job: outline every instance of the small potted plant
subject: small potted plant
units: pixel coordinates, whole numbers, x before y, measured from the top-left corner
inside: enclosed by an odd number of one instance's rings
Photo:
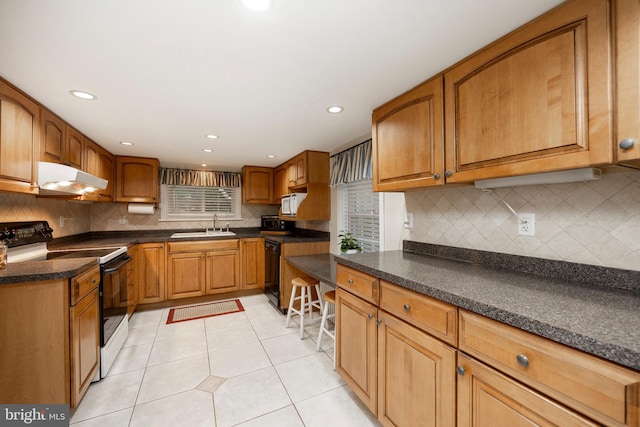
[[[340,249],[342,253],[346,253],[348,254],[361,252],[362,250],[361,246],[357,240],[352,234],[351,232],[341,231],[338,236],[340,240],[339,243]]]

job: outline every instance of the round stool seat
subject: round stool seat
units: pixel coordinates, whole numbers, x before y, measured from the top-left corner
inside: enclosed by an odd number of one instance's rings
[[[307,276],[303,276],[299,277],[293,278],[291,282],[293,286],[302,287],[308,287],[312,286],[319,285],[319,281],[311,277]]]
[[[328,291],[330,292],[326,292],[323,296],[323,299],[327,302],[334,304],[335,304],[335,291]]]

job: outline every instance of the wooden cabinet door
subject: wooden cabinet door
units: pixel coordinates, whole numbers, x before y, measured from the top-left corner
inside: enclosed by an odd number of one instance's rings
[[[128,249],[128,254],[133,260],[127,264],[127,305],[128,307],[127,312],[130,317],[136,309],[138,304],[137,290],[138,274],[138,270],[137,266],[139,262],[139,255],[138,246]]]
[[[145,243],[138,246],[138,259],[140,263],[136,265],[138,272],[138,300],[139,304],[160,302],[165,300],[165,247],[163,243]]]
[[[615,146],[616,162],[625,165],[640,168],[640,4],[635,0],[616,0],[615,5],[615,54],[616,86],[615,103],[616,113]]]
[[[264,238],[248,238],[242,240],[240,257],[242,261],[242,272],[241,289],[260,289],[264,288],[265,282],[265,263]]]
[[[295,180],[294,185],[303,185],[308,182],[308,178],[307,174],[308,170],[307,157],[307,153],[305,152],[296,157],[294,160]]]
[[[42,114],[41,127],[42,137],[40,147],[40,160],[42,161],[62,164],[66,164],[69,155],[66,136],[66,125],[63,120],[45,108],[41,109]]]
[[[68,155],[67,160],[69,165],[76,168],[81,170],[85,170],[83,165],[84,151],[84,138],[83,134],[67,124],[66,129],[66,146],[68,150]]]
[[[374,110],[372,117],[372,154],[374,191],[393,191],[444,184],[444,118],[443,81],[442,76],[437,76]]]
[[[158,195],[159,185],[158,181],[159,163],[158,159],[152,158],[116,156],[116,201],[121,202],[156,203],[158,200]]]
[[[365,405],[373,414],[377,415],[377,330],[376,324],[377,307],[343,290],[338,288],[336,292],[336,370]]]
[[[440,341],[396,318],[380,310],[378,316],[378,418],[383,425],[392,426],[455,426],[456,376],[455,378],[456,350]]]
[[[113,200],[115,160],[113,155],[101,147],[98,147],[98,176],[108,181],[106,188],[98,191],[98,201],[103,202],[112,202]]]
[[[95,176],[99,176],[100,165],[99,146],[95,142],[84,136],[83,147],[83,170],[88,173]],[[85,193],[82,197],[83,200],[96,201],[99,199],[99,191],[97,190],[89,193]]]
[[[274,174],[274,204],[280,204],[282,195],[288,194],[288,169],[286,165],[282,165],[275,169]]]
[[[266,167],[246,166],[242,168],[243,189],[242,190],[242,203],[247,204],[269,204],[273,203],[273,190],[274,186],[273,181],[273,169]]]
[[[612,142],[611,86],[609,4],[608,0],[577,0],[567,2],[493,43],[460,63],[445,73],[446,158],[447,182],[468,182],[481,179],[607,164],[612,161]]]
[[[0,190],[33,194],[37,194],[36,171],[36,157],[40,151],[40,107],[26,96],[0,79]]]
[[[70,307],[71,374],[71,407],[75,408],[88,388],[100,364],[100,333],[99,300],[98,288],[96,288],[85,296],[74,306]]]
[[[458,359],[458,406],[457,414],[459,427],[488,427],[545,426],[582,427],[599,425],[529,388],[475,360],[459,352]]]
[[[170,254],[167,258],[167,290],[169,299],[173,299],[198,296],[204,295],[206,254],[202,252],[195,252],[191,253],[176,253]]]
[[[207,253],[206,274],[206,294],[214,294],[235,291],[240,289],[240,263],[238,250],[221,250]]]

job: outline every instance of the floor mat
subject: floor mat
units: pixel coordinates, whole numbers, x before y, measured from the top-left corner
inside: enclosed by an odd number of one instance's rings
[[[208,303],[176,308],[171,309],[168,316],[167,324],[203,318],[245,311],[239,299]]]

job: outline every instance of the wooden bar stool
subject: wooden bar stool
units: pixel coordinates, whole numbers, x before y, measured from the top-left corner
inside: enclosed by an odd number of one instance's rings
[[[335,307],[335,291],[330,291],[323,294],[324,305],[320,328],[317,343],[317,351],[320,351],[322,338],[323,334],[330,336],[334,341],[333,356],[333,367],[335,371],[335,330],[329,330],[327,327],[328,320],[335,318],[335,314],[329,314],[330,303]]]
[[[304,276],[292,279],[292,289],[285,326],[288,328],[292,313],[297,314],[300,319],[300,339],[304,339],[304,334],[305,312],[309,311],[309,319],[313,319],[313,309],[314,307],[318,308],[321,313],[323,310],[319,287],[320,282],[312,277]],[[311,287],[315,287],[316,293],[318,299],[312,299],[312,291]],[[296,309],[294,305],[296,301],[300,301],[300,309]],[[300,296],[296,296],[298,288],[300,289]]]

